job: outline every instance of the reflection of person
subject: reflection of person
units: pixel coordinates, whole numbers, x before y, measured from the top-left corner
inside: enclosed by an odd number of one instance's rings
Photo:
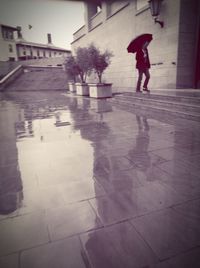
[[[138,126],[138,134],[136,138],[136,144],[134,149],[129,151],[129,155],[133,161],[137,166],[139,168],[144,171],[145,171],[149,168],[151,164],[150,161],[150,157],[148,153],[149,139],[149,126],[146,117],[143,117],[136,115],[136,118]]]
[[[143,85],[143,91],[150,92],[148,89],[148,84],[150,77],[149,69],[150,67],[150,62],[147,47],[149,44],[149,42],[145,42],[143,45],[143,47],[137,51],[136,56],[136,67],[138,70],[138,78],[136,92],[141,92],[141,90],[140,89],[143,76],[143,73],[146,77]]]

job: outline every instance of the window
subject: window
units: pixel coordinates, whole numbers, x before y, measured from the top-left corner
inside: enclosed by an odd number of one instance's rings
[[[51,57],[51,51],[49,51],[49,57]]]
[[[37,51],[37,55],[39,58],[40,54],[39,50],[37,50]]]
[[[46,51],[44,49],[43,53],[43,57],[46,57]]]
[[[97,2],[97,13],[101,11],[102,9],[102,5],[100,1],[98,4]]]
[[[13,52],[13,48],[11,44],[8,45],[9,49],[9,52]]]
[[[13,40],[14,39],[13,32],[12,30],[7,29],[3,28],[5,29],[2,29],[3,38],[6,39]]]

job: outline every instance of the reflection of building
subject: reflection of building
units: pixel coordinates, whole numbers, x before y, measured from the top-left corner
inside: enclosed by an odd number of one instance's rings
[[[0,215],[3,214],[5,215],[14,212],[20,205],[21,199],[23,198],[22,189],[22,185],[21,176],[18,165],[18,150],[16,145],[16,141],[15,124],[19,119],[19,109],[17,105],[14,105],[10,102],[5,102],[5,106],[0,110],[0,139],[1,143],[0,148],[0,172],[1,176],[0,181]]]
[[[68,56],[71,52],[68,50],[54,46],[51,39],[51,34],[48,34],[48,43],[46,44],[42,44],[30,42],[26,41],[22,38],[21,29],[20,27],[13,27],[1,24],[0,27],[0,61],[12,61],[21,60],[36,59],[47,58],[64,57]],[[17,38],[15,38],[15,33],[17,33]]]
[[[105,73],[104,77],[107,82],[112,82],[114,91],[127,91],[128,88],[134,88],[136,81],[137,73],[135,69],[135,55],[127,53],[127,47],[129,43],[136,35],[148,32],[153,34],[153,40],[149,47],[149,52],[152,65],[151,70],[151,74],[150,87],[157,88],[200,87],[200,52],[199,45],[200,35],[199,31],[200,27],[200,2],[197,0],[186,1],[176,0],[161,1],[160,20],[164,21],[164,26],[162,29],[159,24],[155,24],[150,12],[149,7],[148,0],[130,0],[128,1],[122,0],[120,1],[88,1],[85,4],[85,25],[74,33],[74,40],[72,43],[73,52],[78,46],[85,46],[93,42],[102,50],[108,49],[112,51],[114,55],[111,64]]]

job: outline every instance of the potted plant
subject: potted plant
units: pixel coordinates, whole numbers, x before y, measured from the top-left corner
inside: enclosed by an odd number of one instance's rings
[[[77,75],[79,74],[79,71],[78,66],[75,60],[74,56],[70,55],[72,56],[67,57],[64,64],[65,70],[67,74],[69,82],[68,81],[69,89],[71,92],[75,92],[76,90],[75,84]]]
[[[84,47],[78,47],[76,51],[76,62],[78,67],[78,71],[80,80],[81,81],[76,83],[76,91],[77,95],[81,95],[88,96],[89,94],[89,88],[87,83],[86,82],[87,75],[91,72],[91,65],[89,57],[88,48]]]
[[[112,97],[112,84],[110,83],[103,83],[102,81],[102,77],[103,73],[110,63],[110,58],[113,56],[111,52],[107,50],[103,53],[101,53],[99,49],[92,44],[91,44],[88,49],[90,59],[90,63],[91,67],[94,71],[97,76],[98,80],[98,83],[90,83],[89,86],[89,93],[90,97],[99,98],[105,98]]]

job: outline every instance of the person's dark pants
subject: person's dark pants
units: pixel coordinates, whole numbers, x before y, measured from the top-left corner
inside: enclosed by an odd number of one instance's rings
[[[143,76],[144,73],[145,76],[145,80],[143,86],[143,88],[147,88],[150,77],[149,69],[148,68],[146,69],[138,69],[138,78],[136,91],[139,91],[140,89]]]

